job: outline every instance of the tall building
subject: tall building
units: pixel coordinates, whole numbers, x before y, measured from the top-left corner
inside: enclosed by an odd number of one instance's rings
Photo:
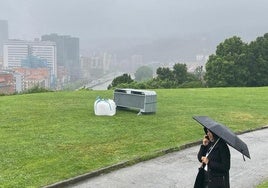
[[[59,66],[64,66],[67,70],[69,73],[71,81],[73,81],[77,80],[81,78],[80,54],[79,51],[80,51],[79,42],[79,38],[69,36],[65,35],[51,34],[49,35],[44,35],[41,37],[42,41],[52,41],[56,43],[57,49],[57,62]]]
[[[112,70],[112,66],[111,65],[115,62],[116,58],[115,55],[106,53],[102,53],[104,54],[98,55],[95,54],[89,57],[83,57],[83,55],[80,59],[81,65],[81,74],[83,78],[88,79],[96,79],[108,73]]]
[[[8,42],[4,43],[3,49],[4,48],[3,52],[4,52],[3,68],[6,69],[11,69],[15,67],[21,67],[21,62],[24,58],[25,60],[29,54],[29,49],[28,44],[26,41],[14,40],[9,40]]]
[[[4,43],[4,57],[3,68],[6,69],[10,69],[18,67],[22,67],[22,63],[25,61],[29,61],[29,59],[33,56],[37,57],[46,61],[48,68],[50,68],[50,73],[52,77],[52,79],[57,78],[57,64],[56,49],[56,45],[54,42],[34,41],[11,40],[10,40],[8,42]]]
[[[56,45],[54,42],[50,42],[46,41],[47,42],[41,41],[36,41],[38,42],[33,42],[31,48],[31,55],[38,57],[41,59],[46,60],[47,62],[48,67],[51,69],[51,75],[55,78],[57,78],[57,50]]]
[[[5,20],[0,20],[0,56],[3,56],[3,49],[4,41],[5,43],[8,39],[8,22]]]

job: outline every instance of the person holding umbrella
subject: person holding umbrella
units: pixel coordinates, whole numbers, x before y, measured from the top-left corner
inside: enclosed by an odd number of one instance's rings
[[[204,167],[204,185],[198,185],[198,187],[211,188],[229,188],[230,186],[229,180],[230,160],[230,152],[228,147],[226,143],[215,134],[205,127],[204,130],[206,134],[203,139],[203,142],[198,153],[198,159],[202,164],[203,169]]]
[[[243,156],[245,162],[245,156],[250,159],[249,151],[246,143],[241,140],[237,135],[224,125],[215,121],[207,116],[193,116],[193,119],[200,123],[204,128],[206,135],[203,140],[203,142],[198,153],[198,159],[202,164],[202,165],[198,172],[194,186],[196,188],[218,188],[229,188],[230,186],[229,180],[230,160],[230,152],[227,144],[235,149],[240,152]]]

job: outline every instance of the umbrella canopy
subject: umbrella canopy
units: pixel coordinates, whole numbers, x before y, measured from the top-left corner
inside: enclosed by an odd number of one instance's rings
[[[244,142],[235,134],[228,128],[225,126],[211,119],[207,116],[195,116],[192,118],[208,129],[214,133],[228,144],[241,153],[249,158],[250,158],[250,156],[248,148],[245,142]]]

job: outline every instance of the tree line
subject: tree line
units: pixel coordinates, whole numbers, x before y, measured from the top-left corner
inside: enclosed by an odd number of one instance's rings
[[[197,87],[251,87],[268,86],[268,33],[264,34],[264,35],[249,43],[243,42],[240,37],[234,36],[223,41],[217,46],[215,54],[210,55],[208,60],[205,65],[205,69],[201,66],[197,67],[193,73],[188,73],[186,64],[176,63],[171,69],[167,67],[159,67],[156,71],[156,77],[153,78],[153,71],[148,67],[144,66],[138,69],[135,74],[135,80],[128,74],[124,74],[114,79],[108,87],[109,90],[116,87],[125,88],[153,89],[160,88],[174,88]]]

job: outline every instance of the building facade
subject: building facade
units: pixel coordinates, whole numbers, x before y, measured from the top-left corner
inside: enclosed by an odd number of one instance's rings
[[[0,70],[4,69],[3,68],[3,57],[0,56]]]
[[[3,69],[11,69],[19,67],[22,67],[22,62],[28,59],[30,58],[28,57],[34,56],[44,60],[47,62],[47,65],[50,70],[51,77],[55,78],[56,80],[57,76],[57,56],[56,45],[54,42],[34,41],[11,40],[10,40],[8,42],[4,43],[4,56]]]
[[[41,38],[42,41],[52,41],[56,43],[57,49],[57,61],[59,66],[64,66],[67,70],[71,81],[75,81],[81,78],[80,54],[79,39],[80,38],[73,37],[66,35],[51,34],[49,35],[43,35]]]
[[[19,92],[30,89],[31,88],[38,85],[39,86],[43,88],[50,88],[50,70],[47,68],[29,68],[19,67],[14,69],[16,81],[16,91]]]
[[[4,20],[0,20],[0,57],[3,56],[3,47],[4,43],[8,40],[8,21]]]
[[[13,74],[8,72],[2,71],[0,71],[0,94],[13,94],[15,91],[15,86]]]
[[[40,41],[39,42],[35,42],[32,44],[31,53],[34,56],[38,57],[47,61],[47,64],[51,71],[51,76],[52,74],[53,78],[57,78],[57,52],[56,43],[52,42],[48,42]]]
[[[108,73],[114,71],[118,71],[115,69],[113,69],[112,65],[115,64],[116,58],[116,56],[112,54],[106,53],[102,53],[104,54],[96,55],[95,54],[89,57],[84,57],[83,55],[80,59],[81,65],[81,74],[84,79],[95,79],[100,77]]]
[[[8,42],[4,43],[3,50],[4,54],[3,59],[4,59],[3,64],[3,68],[6,69],[11,69],[17,67],[21,67],[21,64],[22,60],[26,59],[29,54],[30,55],[28,42],[24,41],[16,40],[9,40]]]

